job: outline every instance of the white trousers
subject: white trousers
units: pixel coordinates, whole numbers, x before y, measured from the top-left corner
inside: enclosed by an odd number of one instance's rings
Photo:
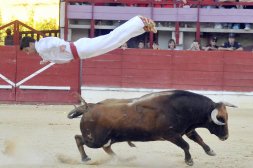
[[[82,38],[74,42],[75,45],[77,49],[78,54],[80,58],[80,59],[84,59],[97,56],[108,52],[120,47],[120,46],[126,42],[131,38],[139,35],[144,33],[145,32],[143,28],[144,24],[141,19],[137,16],[134,17],[123,24],[116,28],[108,34],[100,36],[93,38]]]

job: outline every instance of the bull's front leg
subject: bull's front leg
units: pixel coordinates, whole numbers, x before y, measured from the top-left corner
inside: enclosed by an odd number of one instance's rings
[[[197,143],[201,146],[202,146],[202,147],[206,153],[207,154],[211,156],[215,156],[217,154],[205,143],[204,142],[202,138],[200,136],[195,130],[191,130],[190,132],[186,133],[187,137]]]
[[[164,138],[170,141],[178,146],[184,150],[185,156],[185,163],[190,166],[194,165],[193,164],[193,161],[191,157],[191,155],[189,151],[189,144],[179,135],[177,136],[176,136],[172,138]]]
[[[83,148],[84,142],[83,137],[80,135],[75,135],[75,138],[78,149],[81,155],[82,161],[85,162],[91,160],[86,154],[84,150],[84,146]]]

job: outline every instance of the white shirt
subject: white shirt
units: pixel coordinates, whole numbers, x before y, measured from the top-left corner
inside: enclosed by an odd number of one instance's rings
[[[41,40],[35,42],[35,48],[36,50],[43,60],[44,61],[48,61],[56,63],[65,63],[71,61],[73,58],[73,56],[70,49],[69,42],[64,41],[64,40],[57,37],[47,37],[40,39]],[[61,52],[59,47],[63,45],[67,46],[65,52]]]

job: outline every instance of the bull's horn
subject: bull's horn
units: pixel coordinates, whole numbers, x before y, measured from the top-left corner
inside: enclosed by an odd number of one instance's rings
[[[214,109],[211,114],[211,118],[214,123],[218,125],[225,125],[225,123],[218,121],[217,116],[218,114],[218,110],[216,109]]]
[[[230,103],[226,102],[222,102],[225,106],[237,108],[238,107]]]

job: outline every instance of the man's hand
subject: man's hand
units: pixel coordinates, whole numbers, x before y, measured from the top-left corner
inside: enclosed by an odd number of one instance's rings
[[[41,60],[43,61],[40,61],[40,65],[42,65],[47,63],[49,62],[45,60]]]

